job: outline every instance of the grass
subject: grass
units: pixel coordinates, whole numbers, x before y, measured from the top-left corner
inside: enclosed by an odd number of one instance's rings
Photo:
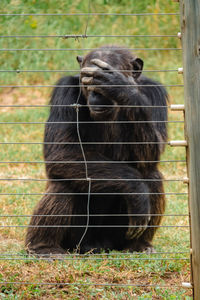
[[[82,260],[72,255],[70,260],[49,262],[27,259],[24,250],[24,237],[26,228],[16,227],[0,227],[0,282],[12,282],[8,284],[0,284],[0,298],[5,299],[139,299],[191,299],[191,291],[181,288],[182,282],[190,282],[190,267],[189,260],[183,260],[189,257],[189,227],[161,227],[157,233],[153,244],[158,252],[188,252],[183,254],[156,254],[152,257],[163,258],[163,260],[150,260],[146,254],[127,254],[114,252],[108,255],[82,257]],[[176,38],[107,38],[72,39],[50,38],[43,39],[37,38],[28,39],[22,38],[0,38],[0,49],[74,49],[93,48],[109,43],[124,45],[133,48],[180,48],[180,41]],[[157,35],[176,34],[179,30],[179,16],[169,16],[133,17],[127,16],[91,16],[89,20],[87,33],[92,35],[125,34],[153,34]],[[63,16],[59,17],[29,16],[24,17],[0,16],[0,35],[35,35],[84,34],[87,18],[82,16]],[[77,70],[78,66],[75,57],[86,52],[77,50],[73,51],[1,51],[0,62],[2,70]],[[0,161],[24,161],[24,163],[1,163],[0,178],[45,178],[44,163],[25,163],[25,161],[43,161],[42,146],[36,145],[0,145]],[[45,1],[27,0],[1,0],[1,13],[79,13],[88,11],[88,2],[78,0],[57,2],[53,0]],[[115,0],[94,0],[90,6],[91,12],[123,13],[160,12],[178,12],[178,3],[152,0],[139,1]],[[0,88],[0,105],[16,105],[47,104],[51,88]],[[43,85],[54,84],[64,73],[56,72],[0,72],[0,85]],[[140,50],[135,53],[145,60],[145,70],[175,70],[182,66],[182,51],[157,51],[153,50],[149,51]],[[1,124],[0,142],[42,142],[44,125],[23,125]],[[31,213],[40,196],[10,195],[0,195],[0,215],[23,215]],[[48,108],[17,108],[1,107],[0,122],[44,122],[48,115]],[[0,181],[0,193],[43,193],[45,189],[45,182],[21,181],[8,181]],[[168,195],[166,214],[188,214],[187,195]],[[182,178],[186,176],[186,163],[161,163],[160,168],[166,178]],[[182,76],[174,72],[160,72],[147,74],[165,84],[182,84]],[[168,145],[161,160],[185,160],[185,148],[172,148]],[[184,139],[184,125],[177,123],[169,123],[169,140]],[[162,225],[188,226],[188,216],[164,217]],[[30,219],[23,217],[0,217],[0,225],[27,225]],[[165,192],[187,193],[187,186],[180,182],[165,182]],[[168,88],[171,103],[183,103],[183,88],[179,87]],[[169,288],[104,286],[100,284],[114,284],[153,285],[170,286]],[[183,120],[183,115],[179,112],[169,112],[169,120]],[[13,284],[17,281],[29,282],[39,284]],[[39,285],[43,283],[56,283],[56,285]],[[82,283],[94,283],[100,285],[82,285]],[[66,286],[62,283],[73,283]],[[14,256],[8,255],[14,252]],[[4,258],[14,258],[9,260]]]

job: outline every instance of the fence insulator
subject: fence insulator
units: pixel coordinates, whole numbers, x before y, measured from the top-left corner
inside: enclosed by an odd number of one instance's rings
[[[178,69],[178,74],[183,74],[183,67],[179,68]]]
[[[183,182],[184,184],[188,184],[189,183],[189,179],[190,178],[187,177],[183,178]]]
[[[178,32],[177,36],[180,40],[181,38],[181,32]]]
[[[189,288],[193,288],[193,285],[191,283],[187,282],[182,282],[182,287]]]
[[[185,105],[183,104],[174,104],[170,105],[171,112],[172,111],[184,111],[185,109]]]
[[[175,141],[170,141],[169,144],[171,146],[187,146],[188,145],[186,140],[173,140]]]

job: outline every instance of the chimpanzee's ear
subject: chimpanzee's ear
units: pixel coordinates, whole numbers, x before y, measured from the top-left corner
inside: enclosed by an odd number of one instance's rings
[[[83,61],[83,57],[81,56],[77,56],[76,58],[81,68],[81,66]]]
[[[144,64],[142,59],[138,58],[136,58],[132,60],[131,63],[133,67],[133,77],[136,79],[141,75],[143,67],[143,63]]]

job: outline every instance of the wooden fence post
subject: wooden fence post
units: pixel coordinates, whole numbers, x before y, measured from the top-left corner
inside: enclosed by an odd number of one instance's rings
[[[185,106],[186,136],[188,143],[188,147],[187,151],[188,161],[189,185],[189,201],[191,220],[191,227],[192,263],[192,278],[194,289],[194,300],[200,300],[200,0],[180,0],[181,28],[181,36],[183,51],[183,68],[185,92]]]

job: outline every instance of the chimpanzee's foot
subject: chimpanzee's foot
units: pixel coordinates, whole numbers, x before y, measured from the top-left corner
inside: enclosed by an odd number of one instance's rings
[[[108,253],[112,250],[116,248],[113,245],[113,241],[112,243],[111,239],[106,238],[99,241],[95,241],[87,243],[87,242],[79,247],[81,248],[76,250],[79,250],[79,253],[84,254],[93,254],[98,253],[96,254],[103,252]]]
[[[49,247],[51,248],[45,247],[31,247],[30,249],[29,247],[27,251],[29,255],[32,255],[39,258],[58,259],[62,259],[64,254],[68,254],[67,253],[63,248],[59,247]]]

